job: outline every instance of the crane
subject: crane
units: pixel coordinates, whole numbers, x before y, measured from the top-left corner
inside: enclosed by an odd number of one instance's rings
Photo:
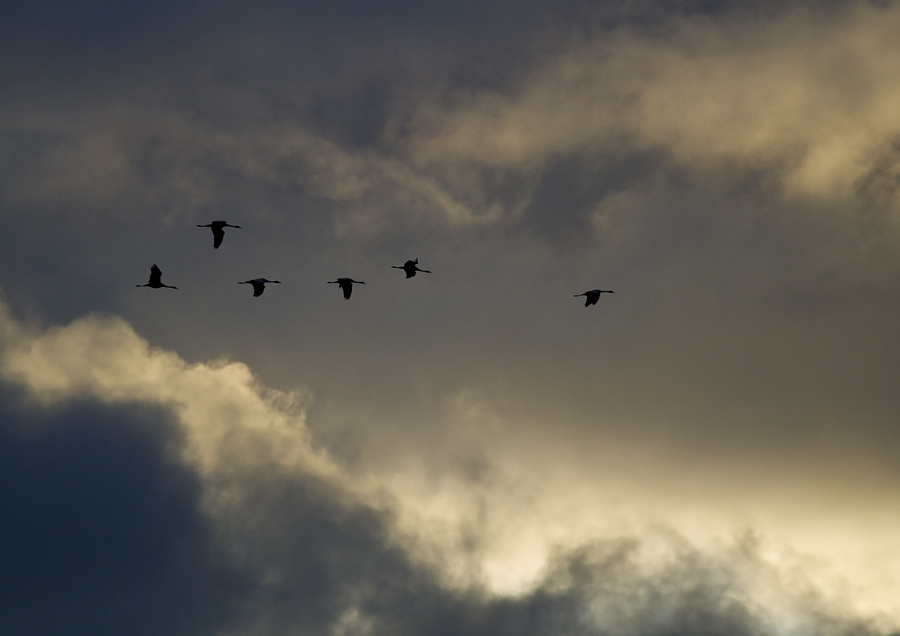
[[[390,266],[393,268],[400,269],[404,270],[406,274],[406,278],[410,278],[415,276],[417,272],[432,273],[428,270],[423,270],[418,268],[418,257],[414,260],[407,260],[403,266]]]
[[[227,227],[241,229],[241,226],[237,225],[232,225],[223,220],[217,220],[219,221],[214,221],[208,224],[202,225],[198,224],[197,227],[210,227],[214,237],[214,242],[213,247],[218,250],[224,238],[224,228]]]
[[[161,280],[162,272],[155,263],[151,267],[149,281],[143,285],[135,285],[138,287],[148,287],[156,289],[161,288],[179,289],[177,287],[164,284]]]
[[[350,299],[352,292],[352,286],[354,283],[359,284],[367,284],[363,281],[358,281],[345,277],[341,277],[333,281],[328,281],[329,284],[338,284],[343,293],[345,299]]]
[[[273,280],[269,280],[265,278],[258,278],[240,282],[237,284],[251,284],[253,288],[253,297],[259,297],[265,292],[265,284],[272,283],[281,284],[281,281]]]
[[[602,293],[615,293],[611,290],[607,290],[593,289],[595,290],[590,290],[583,293],[574,295],[575,297],[586,296],[585,307],[596,304],[598,301]]]

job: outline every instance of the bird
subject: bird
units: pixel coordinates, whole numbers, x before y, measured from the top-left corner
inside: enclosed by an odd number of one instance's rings
[[[350,299],[352,292],[352,286],[354,283],[361,284],[367,284],[363,281],[357,281],[350,278],[345,277],[341,277],[333,281],[328,281],[329,284],[338,284],[342,291],[345,299]]]
[[[265,283],[274,283],[281,284],[281,281],[273,280],[269,280],[265,278],[258,278],[240,282],[237,284],[251,284],[253,288],[253,297],[259,297],[265,292]]]
[[[161,280],[162,273],[156,264],[152,264],[150,272],[151,271],[148,283],[141,285],[135,285],[138,287],[148,287],[156,289],[165,287],[164,288],[178,289],[177,287],[164,284]]]
[[[217,221],[214,221],[208,224],[202,225],[198,224],[197,227],[210,227],[214,237],[214,242],[213,247],[218,250],[224,238],[224,228],[227,227],[242,229],[240,225],[231,225],[222,219]]]
[[[407,260],[403,266],[390,266],[393,268],[400,269],[404,270],[406,274],[406,278],[410,278],[415,276],[417,272],[432,273],[428,270],[423,270],[418,268],[418,257],[414,260]]]
[[[607,290],[593,289],[595,290],[590,290],[583,293],[574,295],[575,297],[586,296],[585,307],[596,304],[598,301],[602,293],[615,293],[611,290]]]

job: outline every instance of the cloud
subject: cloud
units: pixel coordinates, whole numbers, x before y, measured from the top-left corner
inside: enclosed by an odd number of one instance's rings
[[[576,166],[593,185],[587,202],[573,205],[583,217],[602,219],[611,202],[661,171],[707,189],[762,190],[784,202],[826,202],[895,209],[896,141],[900,124],[894,112],[897,45],[893,36],[900,10],[863,3],[841,3],[826,11],[797,7],[754,17],[728,10],[712,16],[694,12],[667,17],[663,31],[624,24],[564,40],[556,37],[528,68],[511,64],[502,85],[485,87],[455,80],[435,61],[436,76],[423,80],[409,64],[390,75],[388,60],[371,60],[368,77],[362,72],[339,87],[323,81],[299,91],[265,74],[254,80],[254,100],[238,99],[236,88],[215,73],[184,79],[148,80],[161,91],[198,83],[205,91],[176,91],[177,98],[140,103],[133,89],[112,97],[101,122],[95,100],[79,96],[68,115],[21,113],[6,120],[4,163],[12,168],[7,196],[19,201],[131,196],[168,207],[171,215],[198,208],[242,207],[272,213],[285,203],[284,192],[300,192],[334,204],[334,232],[375,236],[408,224],[460,229],[515,222],[528,216],[555,217],[550,208],[570,207],[551,194],[562,166]],[[361,100],[377,117],[366,125],[365,142],[351,142],[341,131],[355,127]],[[297,105],[292,117],[279,104],[286,100]]]
[[[5,321],[3,376],[30,387],[32,397],[43,404],[51,405],[60,400],[83,396],[113,404],[140,401],[165,405],[177,411],[187,433],[184,453],[202,474],[236,470],[242,465],[255,466],[261,454],[275,468],[287,471],[299,469],[327,476],[336,470],[326,457],[312,450],[303,421],[302,405],[298,395],[264,390],[257,385],[246,365],[222,362],[188,365],[173,353],[151,349],[122,319],[91,316],[77,321],[65,329],[55,328],[37,337],[7,317]],[[227,462],[222,462],[221,445],[227,443],[233,451],[242,450]],[[266,431],[264,436],[248,434],[247,425]],[[267,440],[264,448],[257,447],[263,440]]]
[[[675,183],[742,191],[755,182],[778,200],[864,206],[872,204],[872,180],[879,182],[881,204],[896,210],[895,188],[874,177],[895,163],[893,145],[900,127],[893,105],[898,99],[893,78],[896,41],[892,34],[900,15],[896,6],[880,7],[859,3],[824,12],[798,8],[766,17],[693,15],[671,18],[663,31],[624,27],[600,31],[552,51],[505,90],[459,88],[433,102],[419,104],[397,142],[410,163],[422,171],[440,173],[452,192],[474,190],[486,197],[492,186],[480,175],[519,175],[530,193],[542,179],[552,178],[552,167],[570,158],[603,185],[593,194],[600,210],[607,200],[649,185],[636,166],[622,170],[633,157],[653,153],[659,157],[651,174],[668,171]],[[541,204],[525,196],[524,207],[506,196],[503,218],[516,218],[529,204]],[[626,173],[615,183],[606,176],[611,169]],[[555,215],[546,203],[543,215]]]
[[[6,518],[0,529],[2,573],[0,577],[0,629],[6,633],[42,635],[82,633],[95,630],[111,633],[156,634],[193,634],[235,621],[251,585],[251,580],[216,547],[209,521],[196,506],[200,487],[196,474],[170,456],[181,435],[170,414],[162,408],[131,404],[103,406],[92,400],[73,399],[50,412],[13,407],[18,395],[5,385],[0,400],[0,502]]]
[[[491,594],[477,575],[460,586],[441,575],[441,565],[460,557],[428,529],[398,522],[403,515],[416,514],[383,483],[351,476],[310,442],[299,397],[261,387],[243,364],[223,362],[188,364],[171,352],[150,348],[122,319],[94,315],[46,331],[20,324],[5,309],[0,317],[0,370],[4,383],[4,499],[17,511],[4,525],[5,548],[16,545],[2,574],[4,588],[23,575],[28,584],[13,588],[18,608],[7,621],[32,633],[74,633],[82,623],[122,629],[155,613],[132,633],[289,634],[295,633],[500,634],[679,634],[792,633],[801,628],[816,633],[886,634],[885,630],[855,613],[851,602],[817,586],[788,560],[765,558],[758,539],[748,535],[727,546],[695,546],[671,531],[648,531],[617,538],[597,538],[556,552],[529,587],[515,595]],[[53,611],[32,622],[26,609],[45,601],[49,584],[60,591]],[[477,395],[463,395],[458,403],[464,418],[484,414]],[[419,548],[431,541],[431,555]]]
[[[754,571],[731,543],[714,546],[711,529],[741,523],[820,555],[849,577],[844,600],[896,597],[895,550],[896,333],[900,263],[896,254],[895,5],[845,2],[639,2],[597,8],[595,3],[517,3],[512,26],[497,2],[434,11],[390,4],[398,22],[274,2],[249,10],[223,5],[212,22],[196,5],[117,13],[87,52],[84,48],[104,11],[73,24],[74,8],[47,19],[71,34],[48,44],[38,28],[0,45],[27,52],[0,124],[0,208],[5,220],[0,270],[16,311],[62,327],[38,328],[3,317],[2,375],[26,403],[14,412],[20,423],[48,421],[35,462],[44,465],[61,427],[70,420],[122,421],[124,441],[148,448],[140,476],[123,476],[140,502],[143,480],[187,479],[183,499],[169,492],[157,507],[187,521],[160,536],[207,547],[189,567],[200,577],[227,581],[208,598],[234,610],[213,629],[227,633],[376,632],[486,631],[609,631],[613,615],[635,633],[659,633],[646,598],[665,598],[662,622],[689,626],[691,611],[719,630],[845,629],[866,611],[830,604],[842,585],[799,568],[814,583],[793,585],[783,555],[767,560],[757,545]],[[154,260],[182,290],[166,296],[134,288]],[[215,218],[244,224],[217,252],[194,224]],[[252,302],[234,283],[260,274],[287,281],[278,292]],[[346,304],[323,281],[355,273],[371,284]],[[570,295],[598,285],[618,290],[608,303],[586,311]],[[388,266],[416,256],[435,274],[403,282]],[[693,539],[657,538],[642,525],[649,514]],[[101,456],[112,433],[82,425]],[[853,550],[866,554],[865,564],[842,561]],[[643,522],[617,524],[624,509]],[[666,571],[695,583],[679,588]]]

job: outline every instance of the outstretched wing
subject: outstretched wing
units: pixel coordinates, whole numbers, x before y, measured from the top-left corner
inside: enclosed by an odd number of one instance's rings
[[[224,230],[221,226],[217,226],[213,225],[211,229],[214,237],[214,248],[217,249],[220,247],[224,238]]]
[[[152,264],[150,272],[151,271],[149,279],[149,286],[160,286],[162,273],[156,264]]]
[[[340,289],[341,287],[345,299],[350,299],[352,292],[352,283],[349,281],[343,280],[339,282]]]

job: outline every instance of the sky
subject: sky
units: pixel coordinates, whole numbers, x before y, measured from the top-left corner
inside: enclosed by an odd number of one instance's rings
[[[0,6],[0,449],[0,633],[28,636],[115,634],[183,636],[559,636],[887,636],[900,634],[900,214],[900,3],[844,0],[493,0],[426,3],[408,1],[12,1]],[[238,282],[258,277],[282,281],[257,298]],[[143,288],[154,262],[177,290]],[[339,276],[364,281],[347,301],[332,282]],[[213,250],[209,221],[237,224]],[[408,279],[394,267],[416,257],[427,272]],[[576,294],[596,288],[614,290],[590,308]]]

